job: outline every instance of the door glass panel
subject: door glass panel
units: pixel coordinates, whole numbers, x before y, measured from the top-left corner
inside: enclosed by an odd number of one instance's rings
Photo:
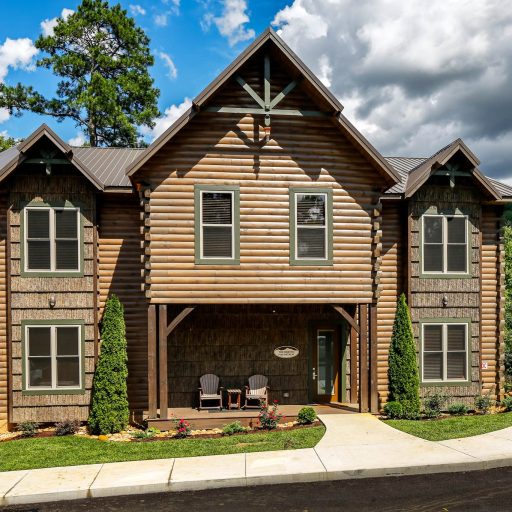
[[[335,394],[334,385],[335,378],[333,365],[334,363],[334,331],[318,331],[317,340],[318,375],[317,380],[317,393],[320,395],[331,395]]]

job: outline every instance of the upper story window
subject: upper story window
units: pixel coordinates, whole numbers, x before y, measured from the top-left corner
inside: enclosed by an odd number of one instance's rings
[[[451,216],[447,215],[425,215],[421,218],[423,223],[422,230],[423,235],[422,246],[422,271],[423,275],[434,274],[459,274],[468,275],[469,269],[468,217],[460,215]]]
[[[239,192],[237,188],[221,187],[208,187],[196,186],[196,263],[227,264],[235,264],[239,262]]]
[[[26,207],[24,211],[24,250],[25,254],[24,263],[24,272],[80,272],[80,213],[79,208]]]
[[[332,196],[330,190],[302,190],[297,188],[290,191],[291,218],[290,227],[290,238],[291,242],[290,255],[291,263],[295,265],[316,265],[321,264],[325,265],[332,264],[332,244],[331,240],[332,210]]]

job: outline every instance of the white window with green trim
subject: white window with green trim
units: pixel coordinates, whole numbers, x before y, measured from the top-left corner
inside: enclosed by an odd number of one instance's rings
[[[80,209],[73,207],[47,207],[39,206],[35,207],[27,206],[23,210],[24,228],[24,237],[23,241],[24,247],[24,272],[32,272],[36,273],[47,272],[58,273],[81,272],[81,261],[80,252],[81,248]]]
[[[431,275],[435,276],[444,275],[468,275],[470,271],[470,251],[468,221],[467,215],[437,215],[425,214],[422,218],[422,276]]]
[[[81,390],[83,386],[82,357],[82,325],[65,324],[51,325],[36,323],[27,323],[23,324],[24,334],[24,391],[62,391]]]
[[[421,322],[421,339],[422,383],[454,383],[467,382],[469,378],[469,322],[455,321],[451,322]]]

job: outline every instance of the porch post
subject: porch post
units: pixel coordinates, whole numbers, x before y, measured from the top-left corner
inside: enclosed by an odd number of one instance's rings
[[[359,304],[359,324],[360,328],[359,337],[359,412],[368,412],[369,409],[368,404],[369,391],[368,386],[369,382],[368,367],[368,304]]]
[[[153,304],[149,304],[148,309],[148,372],[147,376],[148,388],[148,412],[149,418],[156,418],[157,414],[157,337],[156,314],[156,306]]]
[[[160,419],[168,419],[168,369],[167,352],[168,348],[167,321],[167,305],[160,305],[159,308],[159,397]]]
[[[377,351],[377,307],[375,303],[370,306],[370,336],[369,340],[370,354],[370,413],[378,413],[378,386],[377,359],[378,358]]]

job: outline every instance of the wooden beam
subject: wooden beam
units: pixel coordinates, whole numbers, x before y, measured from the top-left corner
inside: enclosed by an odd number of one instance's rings
[[[270,109],[273,109],[279,103],[299,84],[300,80],[301,79],[296,79],[289,83],[270,103]]]
[[[235,79],[241,86],[256,102],[261,108],[265,108],[265,104],[264,102],[254,90],[241,76],[237,75]]]
[[[270,60],[268,55],[264,55],[264,106],[266,110],[270,110]]]
[[[167,349],[167,305],[160,305],[159,308],[159,397],[160,419],[168,419],[168,408],[169,404],[168,397],[168,365],[167,356],[168,358]]]
[[[377,361],[377,307],[375,303],[370,306],[370,336],[369,340],[370,354],[370,412],[375,414],[378,413],[379,408],[378,399],[378,384]]]
[[[337,311],[349,324],[358,334],[359,332],[359,327],[357,323],[353,317],[347,312],[343,306],[333,305],[332,304],[333,309]]]
[[[166,336],[169,336],[176,327],[195,309],[195,306],[191,307],[185,307],[171,322],[167,327],[166,334]]]
[[[359,411],[363,413],[368,412],[369,409],[368,404],[368,386],[369,382],[368,373],[368,304],[361,304],[359,307],[359,324],[360,328],[359,337]]]
[[[277,115],[297,117],[329,117],[332,115],[328,112],[304,110],[282,109],[272,109],[268,111],[264,109],[253,108],[235,107],[209,106],[205,108],[204,111],[217,113],[240,114],[265,115]]]
[[[148,381],[148,408],[149,418],[153,419],[157,417],[157,366],[157,337],[156,304],[149,304],[148,309],[148,373],[147,377]]]
[[[357,390],[358,376],[357,374],[358,370],[358,334],[354,328],[350,328],[350,386],[351,390],[350,395],[350,399],[351,403],[358,403],[358,388]]]

